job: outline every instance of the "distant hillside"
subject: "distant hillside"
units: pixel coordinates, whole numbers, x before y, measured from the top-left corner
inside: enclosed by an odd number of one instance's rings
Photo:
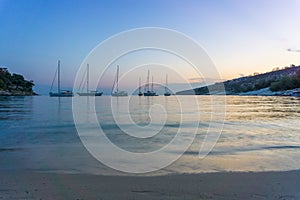
[[[31,81],[25,80],[23,76],[19,74],[14,74],[16,73],[11,74],[7,69],[8,68],[0,68],[0,96],[23,96],[36,95],[35,91],[34,93],[32,89],[32,88],[34,85],[33,81]]]
[[[261,74],[256,74],[252,76],[248,76],[226,81],[221,83],[216,83],[212,85],[207,86],[193,89],[194,90],[187,90],[178,92],[175,94],[182,95],[201,95],[218,94],[222,94],[222,92],[225,89],[226,94],[230,94],[232,95],[250,92],[251,91],[256,91],[260,90],[264,88],[268,88],[271,92],[275,92],[289,90],[297,88],[300,88],[300,66],[296,66],[292,65],[291,67],[287,67],[283,69],[277,69],[273,71]]]

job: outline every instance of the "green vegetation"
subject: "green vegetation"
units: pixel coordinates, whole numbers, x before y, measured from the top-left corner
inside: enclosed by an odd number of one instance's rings
[[[237,83],[233,85],[230,85],[230,88],[231,86],[233,92],[238,93],[242,92],[246,92],[258,90],[265,88],[272,86],[270,85],[274,82],[273,78],[272,80],[267,80],[261,79],[263,80],[260,80],[256,83]]]
[[[286,76],[281,79],[281,80],[274,82],[270,85],[270,90],[274,92],[277,91],[292,90],[290,89],[300,88],[300,70],[298,70],[295,76]]]
[[[290,67],[286,67],[280,68],[278,67],[269,72],[263,73],[254,73],[254,75],[245,76],[238,78],[219,83],[216,83],[211,85],[193,89],[194,90],[188,90],[177,92],[177,94],[181,94],[185,95],[189,94],[204,95],[223,93],[225,87],[226,94],[233,95],[239,94],[247,92],[257,91],[263,89],[267,89],[258,92],[260,93],[265,91],[265,93],[269,91],[268,95],[272,95],[268,89],[269,89],[273,92],[291,90],[296,88],[300,88],[300,66],[291,65]],[[276,93],[277,95],[281,93]],[[297,96],[298,94],[296,90]],[[219,86],[222,85],[222,87]]]
[[[5,91],[7,95],[33,95],[35,94],[32,89],[32,88],[34,85],[33,81],[31,81],[25,80],[23,76],[19,74],[14,74],[16,73],[11,74],[6,68],[0,68],[0,91]]]

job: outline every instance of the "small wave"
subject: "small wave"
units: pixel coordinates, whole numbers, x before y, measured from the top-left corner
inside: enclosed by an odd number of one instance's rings
[[[180,124],[178,123],[170,124],[172,123],[168,123],[163,126],[168,127],[176,128],[180,127]]]
[[[228,155],[234,153],[231,151],[226,152],[224,151],[212,151],[207,154],[209,155],[213,155],[217,156],[218,155]],[[186,155],[199,155],[199,152],[197,151],[187,151],[183,153]],[[202,155],[201,153],[200,155]]]
[[[262,149],[300,149],[300,146],[286,145],[288,146],[273,146],[265,147]]]
[[[10,151],[8,152],[21,150],[23,149],[19,148],[0,148],[0,152],[5,152]]]
[[[235,149],[231,149],[227,151],[214,151],[214,150],[208,153],[210,154],[207,155],[213,155],[217,156],[222,155],[231,155],[240,152],[249,152],[254,151],[271,150],[275,150],[292,149],[300,149],[300,146],[290,145],[283,145],[281,146],[273,146],[259,147],[255,148]],[[199,155],[199,151],[187,151],[183,154],[188,155]]]

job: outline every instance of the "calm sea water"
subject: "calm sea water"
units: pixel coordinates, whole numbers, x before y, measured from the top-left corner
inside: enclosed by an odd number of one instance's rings
[[[211,118],[211,104],[209,96],[133,97],[118,98],[111,103],[111,97],[104,96],[95,98],[95,109],[87,112],[96,113],[99,124],[108,137],[114,144],[127,151],[142,153],[157,150],[169,143],[176,134],[179,128],[187,137],[194,136],[194,142],[181,158],[174,163],[156,173],[160,174],[173,173],[192,173],[230,171],[259,171],[300,169],[300,99],[289,97],[261,97],[227,96],[226,114],[224,123],[220,118]],[[35,97],[0,97],[0,170],[33,170],[51,172],[76,173],[111,174],[118,174],[118,172],[107,167],[99,162],[91,156],[82,144],[74,124],[72,108],[72,98],[52,98],[45,96]],[[222,133],[211,152],[203,159],[199,159],[199,150],[206,136],[208,127],[212,135],[217,132],[223,123]],[[123,127],[128,131],[133,130],[134,126],[145,127],[145,131],[139,133],[145,137],[151,135],[156,126],[159,133],[147,138],[136,138],[125,134],[119,127]],[[84,99],[81,110],[89,106],[91,100],[85,97],[74,97]],[[130,118],[134,124],[130,123],[126,117],[126,103],[129,99]],[[179,143],[177,148],[172,149],[166,153],[170,155],[177,153],[181,147]],[[118,125],[113,117],[110,107],[113,103]],[[191,103],[196,97],[199,105]],[[195,133],[193,128],[194,124],[198,126]],[[150,123],[153,129],[147,127]]]

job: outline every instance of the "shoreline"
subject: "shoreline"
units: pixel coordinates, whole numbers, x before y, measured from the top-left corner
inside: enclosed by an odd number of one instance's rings
[[[81,174],[67,174],[45,173],[26,171],[0,171],[0,199],[93,199],[279,199],[300,199],[300,193],[299,189],[300,181],[300,169],[293,171],[271,172],[223,172],[211,173],[189,174],[177,174],[158,176],[114,176]]]
[[[253,97],[257,96],[262,97],[300,97],[300,94],[295,95],[277,94],[258,94],[249,94],[243,93],[233,94],[227,93],[229,94],[213,94],[195,95],[180,95],[182,94],[176,95],[170,95],[173,96],[243,96],[248,97],[246,96]],[[50,95],[42,94],[26,94],[28,95],[21,94],[23,95],[15,94],[10,94],[6,95],[0,94],[0,97],[18,97],[35,96],[48,96]],[[139,96],[137,95],[128,95],[131,96]],[[111,96],[109,95],[101,95],[104,96]],[[158,96],[162,96],[164,95],[160,95]]]
[[[237,95],[244,96],[285,96],[296,97],[300,97],[300,88],[298,88],[290,90],[281,91],[273,92],[268,88],[264,88],[264,89],[257,90],[241,93],[240,93]]]
[[[38,94],[34,92],[30,92],[18,91],[8,91],[0,90],[0,96],[38,96]]]

